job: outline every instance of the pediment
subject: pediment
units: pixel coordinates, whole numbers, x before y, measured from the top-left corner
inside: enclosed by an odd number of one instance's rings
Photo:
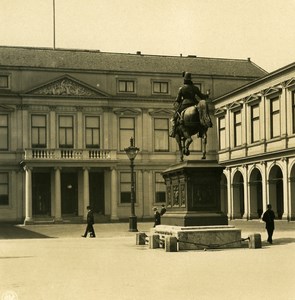
[[[43,96],[78,97],[104,98],[108,96],[107,94],[80,81],[68,75],[66,75],[59,78],[46,83],[42,85],[25,92],[24,95]]]
[[[248,104],[259,102],[261,99],[261,94],[257,93],[259,94],[252,94],[245,99],[245,102]]]
[[[172,114],[173,116],[174,111],[165,109],[161,109],[157,110],[154,110],[148,113],[152,116],[155,117],[160,116],[167,117],[171,117]]]
[[[115,109],[113,112],[118,115],[125,115],[130,116],[139,115],[141,112],[138,110],[128,108],[125,108],[121,109]]]
[[[0,111],[3,112],[10,112],[14,111],[14,108],[10,107],[6,105],[0,105]]]
[[[229,110],[238,110],[242,108],[242,103],[239,101],[237,101],[232,103],[228,106]]]
[[[217,116],[222,116],[226,114],[226,109],[224,108],[219,108],[215,110],[214,115]]]
[[[276,94],[280,94],[282,90],[281,88],[275,87],[270,87],[270,88],[265,90],[264,92],[264,96],[269,97],[274,95],[275,96]]]
[[[293,78],[291,79],[286,82],[285,83],[285,87],[288,88],[292,88],[292,90],[295,86],[295,78]]]

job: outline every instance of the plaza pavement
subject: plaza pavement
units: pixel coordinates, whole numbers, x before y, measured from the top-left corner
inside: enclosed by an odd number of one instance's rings
[[[266,235],[264,224],[257,221],[231,221],[230,224],[242,230],[242,238],[246,238],[252,233],[261,233],[262,241],[262,249],[249,249],[246,244],[242,248],[234,249],[167,252],[163,249],[149,249],[147,245],[136,245],[136,234],[128,231],[128,223],[95,224],[97,239],[81,238],[86,224],[40,225],[29,226],[0,224],[0,300],[39,300],[43,299],[58,300],[95,299],[110,300],[139,300],[160,299],[179,300],[246,299],[295,300],[295,222],[276,221],[276,229],[274,233],[274,245],[266,244]],[[152,223],[140,223],[137,224],[139,231],[149,233]]]

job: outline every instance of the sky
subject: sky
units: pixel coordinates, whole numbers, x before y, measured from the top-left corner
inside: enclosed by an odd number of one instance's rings
[[[22,46],[98,50],[105,52],[128,53],[135,53],[140,50],[143,54],[168,55],[196,55],[200,57],[243,59],[251,58],[253,62],[265,70],[271,72],[295,61],[295,0],[161,0],[0,0],[0,46]],[[53,9],[55,1],[55,36],[54,34]]]

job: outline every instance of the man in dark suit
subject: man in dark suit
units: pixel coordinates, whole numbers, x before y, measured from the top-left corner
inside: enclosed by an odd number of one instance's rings
[[[275,228],[274,223],[275,215],[270,204],[268,204],[267,207],[267,209],[263,215],[262,219],[266,224],[266,229],[268,234],[268,238],[267,241],[271,244],[273,243],[272,236],[273,236],[274,228]]]
[[[93,226],[94,222],[94,218],[93,211],[92,211],[90,206],[87,206],[88,213],[87,214],[87,225],[84,235],[81,236],[86,238],[88,233],[90,233],[90,237],[92,238],[96,237],[95,232]]]

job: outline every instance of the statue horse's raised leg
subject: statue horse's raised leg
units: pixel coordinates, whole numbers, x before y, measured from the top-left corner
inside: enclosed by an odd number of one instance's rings
[[[207,138],[207,134],[204,134],[202,138],[202,152],[203,154],[202,159],[206,159],[206,152]]]
[[[180,158],[181,163],[183,160],[183,150],[182,141],[183,143],[181,136],[177,133],[176,132],[175,138],[179,148]]]

